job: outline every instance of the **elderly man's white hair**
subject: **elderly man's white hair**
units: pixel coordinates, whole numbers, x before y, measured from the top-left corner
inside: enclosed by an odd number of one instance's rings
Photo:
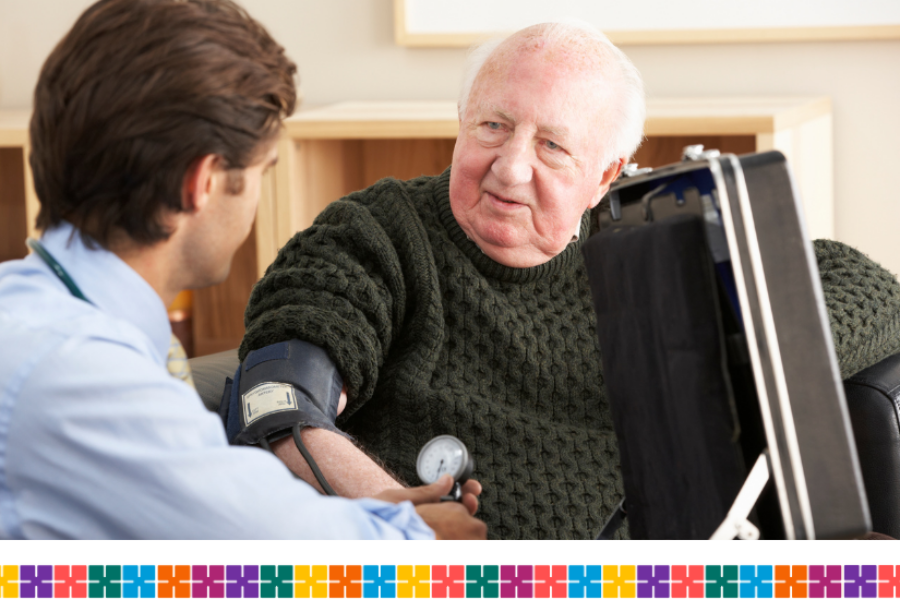
[[[604,78],[617,91],[615,106],[609,107],[610,127],[601,133],[608,137],[608,147],[603,160],[604,168],[619,158],[630,158],[643,140],[643,127],[646,114],[645,97],[641,76],[630,60],[598,29],[589,23],[572,19],[533,26],[535,36],[547,41],[550,46],[561,47],[586,44],[596,53],[602,64]],[[462,87],[459,95],[458,106],[460,119],[464,118],[470,93],[480,70],[487,61],[504,42],[521,33],[521,30],[506,37],[494,38],[472,48],[467,56]]]

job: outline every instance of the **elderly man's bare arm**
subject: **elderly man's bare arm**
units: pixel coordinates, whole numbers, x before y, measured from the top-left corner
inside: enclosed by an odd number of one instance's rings
[[[327,430],[306,427],[301,433],[302,442],[312,453],[318,467],[334,490],[341,496],[353,498],[372,497],[386,490],[396,489],[401,490],[405,487],[390,475],[350,441],[343,437]],[[294,439],[290,436],[272,445],[273,451],[295,474],[315,487],[321,492],[324,491],[314,475],[311,468],[294,443],[284,443]],[[339,416],[347,405],[347,393],[345,388],[341,391],[337,412]]]
[[[314,457],[318,466],[333,489],[341,496],[353,498],[372,497],[387,489],[404,489],[404,486],[390,475],[350,441],[339,435],[323,429],[307,428],[300,433],[304,444]],[[315,478],[308,464],[295,445],[292,437],[289,436],[271,445],[274,453],[297,475],[321,491],[321,487]]]
[[[339,495],[352,498],[373,497],[391,502],[409,500],[417,505],[417,512],[436,533],[438,539],[483,539],[487,533],[484,523],[472,517],[478,508],[477,495],[481,493],[481,485],[472,479],[465,484],[462,504],[466,510],[462,510],[453,503],[437,503],[442,495],[449,493],[452,482],[441,481],[431,485],[407,489],[346,438],[324,429],[306,428],[300,433],[304,444],[316,459],[317,465],[329,483]],[[294,473],[318,489],[322,491],[309,466],[290,436],[272,444],[272,450]]]
[[[407,488],[388,473],[373,460],[346,438],[324,429],[306,428],[301,433],[302,441],[314,457],[317,465],[331,487],[341,496],[353,498],[376,497],[393,502],[406,500]],[[316,479],[309,465],[289,436],[272,445],[273,452],[298,476],[323,492],[322,487]],[[470,515],[474,515],[478,506],[477,496],[483,491],[479,482],[471,480],[464,485],[462,502]],[[444,522],[448,520],[447,515],[440,511],[434,512],[430,509],[419,514],[434,528],[427,515],[432,515]],[[347,396],[345,388],[340,397],[338,415],[346,408]],[[427,490],[432,486],[423,486],[415,490]]]
[[[300,433],[303,443],[312,454],[317,465],[329,484],[339,495],[350,498],[377,497],[393,502],[404,501],[407,488],[388,473],[371,458],[344,437],[323,429],[307,428]],[[287,443],[294,439],[290,436],[273,444],[272,450],[295,474],[312,485],[321,492],[324,491],[314,475],[306,459],[302,456],[294,443]],[[477,497],[482,491],[481,484],[474,479],[464,483],[462,503],[472,516],[477,511],[478,503]],[[347,403],[347,394],[344,388],[339,401],[338,414],[342,413]],[[425,490],[431,486],[424,486],[416,489]],[[446,515],[438,514],[441,519],[445,519]],[[428,518],[423,514],[427,523]]]

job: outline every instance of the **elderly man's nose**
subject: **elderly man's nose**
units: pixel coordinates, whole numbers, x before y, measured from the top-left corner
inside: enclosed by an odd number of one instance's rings
[[[515,185],[530,182],[532,174],[532,167],[529,159],[528,148],[519,144],[509,144],[493,163],[492,170],[497,177],[506,185]]]

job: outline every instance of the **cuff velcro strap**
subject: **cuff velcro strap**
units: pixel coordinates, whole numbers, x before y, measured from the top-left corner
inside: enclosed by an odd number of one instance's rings
[[[325,351],[314,345],[296,339],[265,347],[250,353],[238,368],[229,390],[226,385],[229,409],[224,418],[229,441],[234,444],[256,444],[296,425],[325,429],[351,439],[334,425],[342,388],[341,377]]]

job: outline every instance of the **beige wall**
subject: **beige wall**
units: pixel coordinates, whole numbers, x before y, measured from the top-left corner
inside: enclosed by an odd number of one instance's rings
[[[623,48],[643,73],[650,96],[722,95],[829,95],[834,103],[836,237],[865,251],[895,273],[900,272],[900,183],[900,149],[900,41],[857,42],[695,46],[636,46]],[[306,104],[321,104],[353,99],[455,99],[464,51],[451,49],[407,49],[393,45],[392,0],[243,0],[243,4],[270,29],[300,66],[301,82]],[[32,89],[43,58],[88,2],[81,0],[0,0],[0,108],[28,108]]]

